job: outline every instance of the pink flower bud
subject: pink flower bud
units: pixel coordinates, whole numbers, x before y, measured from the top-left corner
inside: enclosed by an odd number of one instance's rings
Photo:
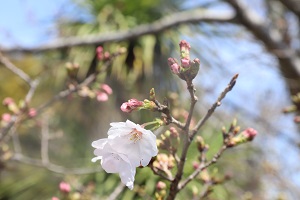
[[[10,122],[11,118],[11,115],[7,113],[3,113],[2,116],[2,120],[5,122]]]
[[[138,99],[130,99],[129,101],[122,104],[121,106],[121,110],[124,112],[130,113],[131,112],[144,105],[145,104],[141,101],[136,100]]]
[[[113,92],[110,86],[106,84],[102,84],[101,87],[102,90],[106,92],[106,93],[110,95],[110,94],[114,93]]]
[[[174,64],[170,66],[170,68],[172,72],[172,73],[177,74],[181,73],[180,72],[180,66],[176,63],[174,63]]]
[[[195,170],[199,168],[200,164],[198,162],[194,161],[193,164],[193,169]]]
[[[61,182],[59,185],[59,188],[61,192],[65,193],[69,193],[71,189],[70,185],[69,184],[65,182]]]
[[[183,40],[181,40],[179,44],[180,48],[180,51],[184,50],[187,51],[185,50],[190,50],[191,46],[190,45],[187,41]]]
[[[109,100],[108,99],[108,94],[104,92],[97,92],[96,96],[97,94],[97,100],[101,102]]]
[[[6,106],[10,105],[10,104],[14,103],[14,100],[12,98],[8,97],[6,97],[3,101],[3,105]]]
[[[101,60],[99,61],[103,60],[104,57],[103,52],[103,47],[102,46],[98,46],[96,49],[96,52],[98,60]]]
[[[183,68],[189,68],[190,66],[190,60],[186,58],[182,58],[181,60],[181,64]]]
[[[156,188],[157,190],[161,190],[166,189],[166,184],[164,182],[160,181],[158,183],[157,181]]]
[[[37,114],[37,112],[35,108],[30,108],[28,112],[29,117],[35,117]]]
[[[104,59],[106,60],[110,59],[110,53],[106,51],[104,54]]]
[[[248,137],[248,141],[250,141],[254,139],[258,132],[254,129],[252,128],[247,128],[246,130],[241,133],[244,135],[247,139]]]
[[[189,54],[190,49],[191,47],[188,42],[184,41],[186,40],[181,40],[179,46],[180,46],[180,50],[181,58],[185,58],[189,60],[190,59]]]
[[[51,198],[51,200],[59,200],[59,198],[54,196],[54,197]]]

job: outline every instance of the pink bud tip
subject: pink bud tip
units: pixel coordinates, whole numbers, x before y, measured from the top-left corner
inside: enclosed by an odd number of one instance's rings
[[[104,92],[97,92],[97,100],[101,102],[109,100],[108,99],[108,94]]]
[[[71,189],[70,185],[69,184],[65,182],[61,182],[59,185],[59,188],[61,192],[65,193],[69,193]]]
[[[181,50],[183,48],[190,50],[191,46],[190,45],[187,41],[183,40],[181,40],[179,44]]]
[[[104,57],[103,52],[103,47],[102,46],[98,46],[96,50],[96,52],[98,60],[103,60]]]
[[[102,46],[98,46],[96,49],[96,52],[99,53],[103,53],[103,47]]]
[[[198,169],[200,165],[198,162],[193,162],[193,166],[194,170]]]
[[[57,197],[52,197],[51,200],[59,200],[59,198]]]
[[[14,103],[14,100],[12,98],[8,97],[6,97],[3,101],[3,105],[6,106],[10,105],[10,104]]]
[[[136,100],[138,99],[130,99],[129,101],[122,104],[121,107],[120,107],[123,112],[125,112],[129,113],[138,108],[139,107],[143,106],[145,104],[141,101]]]
[[[181,73],[180,72],[180,66],[176,63],[174,63],[174,64],[170,66],[170,68],[172,72],[172,73],[177,74]]]
[[[110,86],[106,84],[102,84],[101,87],[101,89],[105,91],[106,93],[110,95],[110,94],[114,93],[113,92]]]
[[[2,114],[2,120],[6,122],[10,122],[11,118],[11,115],[7,113],[3,113],[5,114]]]
[[[166,184],[164,182],[160,181],[158,183],[157,181],[156,188],[158,190],[162,190],[166,188]]]
[[[250,139],[248,140],[253,140],[254,138],[258,133],[255,129],[251,128],[247,128],[244,132],[243,130],[243,134],[248,138]]]
[[[183,68],[187,68],[190,67],[190,60],[186,58],[182,58],[181,61],[181,63]]]
[[[37,114],[37,112],[35,108],[30,108],[28,112],[28,115],[31,117],[35,117]]]

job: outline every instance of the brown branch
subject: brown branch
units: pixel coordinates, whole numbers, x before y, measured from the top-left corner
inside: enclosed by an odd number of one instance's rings
[[[236,12],[236,17],[239,23],[245,27],[259,40],[263,42],[267,50],[275,56],[277,57],[280,64],[280,69],[282,73],[285,78],[290,90],[290,94],[294,95],[300,92],[300,58],[294,50],[290,48],[288,44],[287,44],[278,37],[275,37],[276,34],[273,34],[274,30],[269,29],[267,25],[262,18],[261,18],[249,8],[240,0],[223,0],[229,3],[233,7]]]
[[[120,31],[107,33],[103,33],[98,35],[91,35],[83,37],[74,37],[64,38],[58,39],[48,44],[33,48],[2,48],[2,52],[10,53],[13,52],[17,52],[38,53],[44,51],[54,50],[72,47],[77,46],[84,46],[101,44],[107,42],[116,42],[133,39],[144,35],[151,34],[155,34],[163,31],[170,28],[175,27],[181,24],[189,23],[206,22],[228,22],[232,21],[234,16],[231,12],[226,12],[222,13],[219,11],[208,11],[201,9],[192,10],[175,13],[168,16],[162,18],[150,24],[141,25],[136,27],[129,30]]]
[[[169,106],[163,105],[157,100],[156,100],[154,101],[157,107],[155,108],[156,110],[157,111],[162,113],[165,114],[167,122],[167,124],[173,123],[175,125],[179,128],[182,129],[184,129],[185,125],[179,121],[177,120],[173,117],[172,116],[168,107]]]
[[[225,145],[223,145],[220,149],[214,156],[211,160],[203,165],[200,165],[200,167],[196,169],[193,173],[178,186],[179,190],[183,189],[187,184],[197,176],[198,176],[199,173],[210,166],[211,165],[217,162],[217,161],[225,150],[227,149],[227,146]]]
[[[198,99],[195,95],[196,90],[193,83],[191,82],[187,82],[187,88],[189,92],[191,101],[191,103],[189,112],[186,122],[184,129],[185,127],[185,130],[188,130],[190,126],[191,120],[193,115],[194,107]]]
[[[190,135],[190,139],[191,141],[200,129],[210,117],[214,112],[217,107],[221,105],[221,101],[225,98],[226,94],[231,91],[235,84],[238,77],[238,74],[237,74],[233,76],[233,77],[226,88],[223,91],[220,95],[217,100],[211,107],[207,112],[205,116],[197,123],[195,127],[192,131]]]
[[[278,0],[291,11],[296,15],[298,16],[298,17],[300,21],[300,7],[299,0]]]
[[[32,82],[32,81],[28,74],[27,74],[22,70],[16,66],[7,58],[0,52],[0,62],[8,69],[19,77],[23,80],[30,86],[31,86]]]

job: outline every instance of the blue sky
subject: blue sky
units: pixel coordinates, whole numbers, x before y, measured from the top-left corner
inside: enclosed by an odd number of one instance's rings
[[[10,0],[1,3],[0,10],[0,46],[8,47],[17,45],[29,47],[32,46],[49,41],[49,39],[55,37],[56,31],[55,33],[54,23],[53,23],[58,16],[66,15],[66,12],[71,12],[68,6],[70,5],[70,0],[53,0],[49,1],[41,0]]]

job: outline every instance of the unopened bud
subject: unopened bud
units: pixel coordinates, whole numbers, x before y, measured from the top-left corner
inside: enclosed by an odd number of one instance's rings
[[[181,73],[180,72],[180,66],[175,58],[168,58],[168,64],[172,72],[172,73],[177,74]]]
[[[179,44],[180,48],[180,52],[181,58],[185,58],[189,60],[189,52],[191,47],[189,43],[187,41],[183,40],[181,40]]]
[[[199,152],[204,152],[202,151],[206,150],[206,145],[202,137],[201,136],[197,136],[196,139],[196,144]]]
[[[6,122],[10,122],[11,120],[11,115],[8,113],[3,113],[2,116],[2,121]]]
[[[153,101],[156,99],[155,92],[154,88],[151,88],[150,93],[150,100]]]
[[[79,69],[79,64],[75,63],[67,62],[65,65],[65,66],[67,70],[68,76],[73,79],[75,79],[77,76]]]
[[[102,46],[98,46],[96,49],[96,54],[99,61],[103,60],[104,59],[103,48]]]
[[[109,100],[108,99],[108,94],[105,92],[98,91],[97,93],[96,91],[96,97],[97,101],[102,102]]]
[[[30,108],[28,112],[28,116],[31,117],[35,117],[37,114],[37,112],[35,108]]]
[[[113,92],[110,86],[106,84],[102,84],[101,87],[101,89],[109,95],[111,95]]]
[[[295,116],[294,119],[295,124],[296,123],[300,123],[300,116]]]
[[[5,106],[9,106],[10,104],[14,103],[14,100],[12,98],[8,97],[6,97],[3,101],[3,105]]]
[[[70,185],[69,184],[65,182],[61,182],[59,185],[59,188],[61,192],[65,193],[69,193],[71,189]]]
[[[129,101],[124,103],[121,105],[121,109],[124,113],[125,112],[129,113],[135,110],[137,110],[144,105],[144,102],[140,101],[136,99],[129,99],[131,100],[127,100]]]
[[[156,188],[158,190],[162,190],[166,189],[166,184],[164,182],[160,181],[158,183],[157,181]]]

